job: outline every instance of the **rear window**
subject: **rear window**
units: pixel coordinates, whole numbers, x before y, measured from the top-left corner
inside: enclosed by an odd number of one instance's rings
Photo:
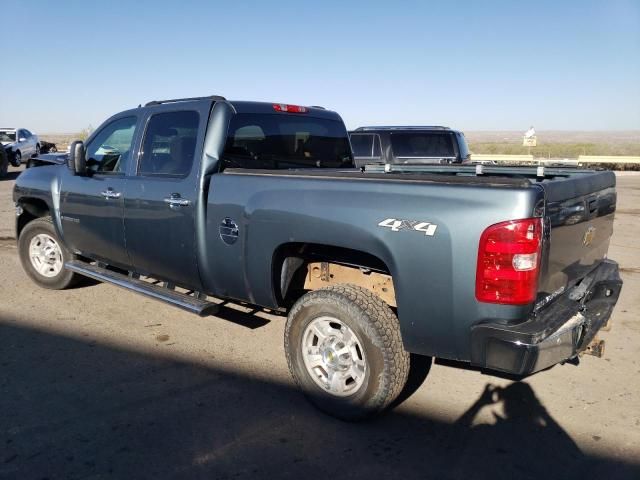
[[[397,158],[451,158],[456,157],[453,142],[453,136],[449,133],[414,132],[416,133],[395,133],[391,134],[391,143],[394,154]]]
[[[354,166],[346,130],[342,122],[334,120],[318,118],[301,115],[275,114],[235,114],[231,120],[224,152],[222,158],[222,168],[282,169],[306,167],[325,168],[343,168]]]

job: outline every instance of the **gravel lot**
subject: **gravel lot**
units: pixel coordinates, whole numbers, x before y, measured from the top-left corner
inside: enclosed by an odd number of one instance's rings
[[[425,368],[416,370],[408,398],[394,410],[370,423],[346,424],[319,413],[293,388],[282,351],[283,318],[228,304],[217,317],[200,318],[108,285],[89,285],[64,292],[45,291],[31,283],[21,269],[15,247],[11,193],[16,170],[0,186],[0,478],[40,479],[45,478],[301,478],[425,478],[448,479],[578,478],[639,479],[640,472],[640,280],[640,176],[619,176],[618,214],[609,256],[621,263],[625,285],[613,319],[613,330],[600,336],[607,341],[605,358],[584,357],[579,366],[561,365],[518,384],[445,363],[434,363],[424,384],[418,385]]]

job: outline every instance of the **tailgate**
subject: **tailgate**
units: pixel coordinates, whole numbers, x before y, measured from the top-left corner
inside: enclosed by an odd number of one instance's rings
[[[543,249],[541,274],[539,284],[539,292],[548,295],[576,284],[606,258],[610,239],[613,231],[613,221],[616,204],[615,175],[611,172],[586,172],[582,171],[556,177],[540,182],[545,192],[545,222],[549,229]]]

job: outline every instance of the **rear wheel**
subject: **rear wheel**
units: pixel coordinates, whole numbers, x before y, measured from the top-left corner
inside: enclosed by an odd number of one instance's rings
[[[40,144],[36,145],[35,157],[39,156],[41,151],[40,145],[38,145]]]
[[[299,299],[290,311],[285,331],[285,349],[290,371],[296,382],[310,400],[320,409],[343,420],[359,420],[380,412],[392,403],[406,383],[409,369],[409,355],[403,348],[398,320],[390,308],[378,296],[367,290],[354,285],[341,284],[310,292]]]
[[[33,281],[43,287],[51,289],[64,289],[72,285],[78,277],[72,272],[64,269],[64,263],[72,259],[72,255],[62,244],[58,238],[50,217],[43,217],[32,221],[25,226],[21,233],[18,241],[19,255],[24,270]]]
[[[12,164],[16,167],[19,167],[21,164],[21,154],[19,151],[15,151],[13,155],[13,160]]]

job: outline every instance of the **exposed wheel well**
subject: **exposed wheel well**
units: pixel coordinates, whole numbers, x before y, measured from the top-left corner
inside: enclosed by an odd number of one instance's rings
[[[22,230],[26,225],[34,219],[50,215],[50,211],[48,205],[43,200],[34,198],[25,198],[19,200],[19,205],[23,208],[23,213],[19,216],[17,226],[17,237],[19,237]]]
[[[273,255],[273,283],[275,290],[275,295],[279,305],[288,308],[307,291],[337,283],[352,283],[372,291],[377,294],[391,306],[396,307],[395,296],[390,269],[380,258],[365,252],[346,248],[326,245],[306,243],[289,243],[279,247]]]

